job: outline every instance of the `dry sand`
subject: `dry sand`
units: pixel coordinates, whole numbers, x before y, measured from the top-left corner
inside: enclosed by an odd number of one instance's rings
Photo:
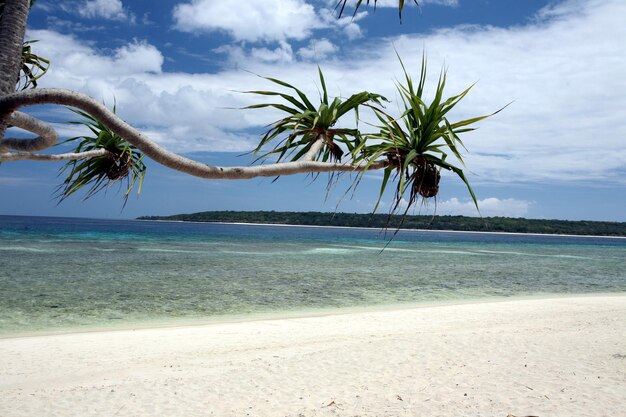
[[[289,319],[168,328],[83,333],[0,339],[0,416],[426,416],[537,416],[541,417],[626,416],[626,295],[481,303]]]

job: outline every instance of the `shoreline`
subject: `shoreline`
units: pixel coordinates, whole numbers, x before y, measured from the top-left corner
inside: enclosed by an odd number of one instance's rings
[[[337,229],[360,230],[384,230],[374,227],[333,226],[311,225],[281,224],[269,223],[255,223],[233,222],[212,222],[177,220],[149,219],[144,219],[134,218],[129,221],[148,222],[182,223],[197,224],[211,224],[230,225],[247,226],[245,225],[256,226],[287,227],[318,228]],[[511,232],[467,231],[440,229],[410,229],[400,228],[399,230],[405,232],[417,232],[448,233],[471,234],[503,235],[524,236],[568,237],[579,238],[622,239],[626,239],[626,236],[581,235],[569,234],[533,233]]]
[[[147,320],[109,325],[60,328],[56,330],[29,331],[4,334],[0,333],[0,340],[70,335],[151,330],[181,328],[189,328],[244,323],[251,323],[342,316],[357,314],[396,312],[445,307],[498,304],[523,301],[546,301],[586,299],[591,298],[626,298],[626,292],[605,292],[601,293],[555,294],[543,294],[512,296],[508,297],[498,296],[475,298],[412,302],[363,306],[315,308],[292,311],[286,311],[225,315],[209,317],[179,318]]]
[[[199,221],[173,220],[156,219],[126,218],[121,219],[111,218],[103,218],[52,216],[41,216],[19,215],[0,214],[0,216],[10,217],[49,218],[87,220],[114,221],[145,222],[204,224],[238,225],[243,226],[249,225],[254,226],[289,227],[318,228],[366,230],[383,230],[385,229],[374,227],[340,226],[305,225],[289,224],[265,223],[225,222]],[[492,231],[468,231],[444,229],[411,229],[401,228],[397,230],[405,232],[459,233],[468,234],[478,234],[497,235],[562,237],[582,238],[615,239],[621,240],[626,239],[626,235],[619,236],[611,235],[564,234],[552,233],[536,233],[514,232]],[[526,219],[529,220],[544,220],[542,219]],[[570,220],[574,222],[580,220]]]
[[[340,415],[370,417],[386,415],[402,416],[427,415],[438,416],[517,415],[593,417],[615,415],[617,405],[626,403],[626,295],[525,300],[443,306],[314,317],[92,333],[80,333],[8,339],[0,339],[0,414],[6,417],[42,415],[121,416],[284,416],[328,417]]]

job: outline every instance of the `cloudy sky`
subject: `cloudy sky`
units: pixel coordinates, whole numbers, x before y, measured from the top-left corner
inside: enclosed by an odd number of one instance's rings
[[[447,94],[454,95],[476,82],[473,89],[450,116],[451,121],[490,113],[511,102],[504,111],[480,123],[478,130],[465,134],[466,161],[483,216],[499,216],[626,221],[626,2],[622,0],[422,0],[419,7],[406,6],[400,25],[396,0],[379,0],[377,8],[363,6],[353,18],[351,9],[339,20],[334,9],[335,0],[187,0],[160,2],[149,0],[38,0],[30,15],[27,38],[39,40],[34,50],[52,61],[50,72],[41,80],[41,87],[62,87],[84,92],[111,106],[115,101],[119,115],[167,148],[213,165],[248,165],[252,159],[247,155],[268,124],[281,116],[273,111],[236,109],[255,102],[256,98],[237,91],[275,87],[254,74],[276,77],[298,86],[313,98],[318,96],[317,64],[323,69],[331,95],[346,97],[362,90],[377,92],[391,99],[388,110],[398,112],[396,81],[403,76],[395,50],[417,78],[423,51],[428,57],[430,90],[442,68],[448,70]],[[88,202],[74,196],[59,204],[54,197],[59,164],[18,162],[0,165],[0,214],[104,217],[108,218],[214,210],[372,211],[382,175],[369,173],[355,193],[345,194],[351,179],[346,177],[326,193],[327,177],[321,176],[314,182],[304,175],[268,180],[220,181],[191,178],[151,163],[141,197],[132,196],[123,212],[117,186]],[[478,215],[463,184],[446,174],[438,200],[418,209],[418,213]],[[47,121],[62,122],[71,117],[65,109],[43,107],[30,110]],[[65,138],[76,134],[71,125],[56,125]],[[342,124],[350,127],[354,118],[349,117]],[[374,121],[363,113],[364,122]]]

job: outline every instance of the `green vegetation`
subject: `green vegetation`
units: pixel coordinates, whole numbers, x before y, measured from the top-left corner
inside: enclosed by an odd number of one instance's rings
[[[365,91],[354,94],[347,99],[337,97],[330,102],[323,73],[318,66],[318,73],[321,87],[319,107],[315,107],[312,102],[302,91],[290,84],[274,78],[262,77],[267,80],[291,91],[293,95],[282,92],[261,90],[246,91],[246,93],[278,98],[280,102],[274,102],[251,105],[243,109],[251,109],[272,107],[288,115],[271,124],[254,151],[258,155],[269,143],[278,141],[274,148],[259,156],[257,161],[273,155],[278,162],[287,158],[292,162],[303,160],[307,161],[340,162],[346,148],[358,173],[350,189],[357,188],[365,172],[384,162],[384,173],[375,212],[390,180],[396,187],[389,218],[398,213],[401,202],[407,202],[402,213],[403,218],[417,202],[437,196],[439,189],[440,173],[442,169],[454,172],[465,184],[477,208],[477,200],[463,170],[464,162],[458,148],[464,147],[459,135],[475,130],[470,126],[499,112],[455,122],[448,121],[448,113],[471,91],[472,85],[460,93],[445,99],[446,70],[441,71],[434,98],[429,104],[425,101],[424,94],[427,70],[426,59],[423,55],[418,84],[414,83],[398,54],[405,78],[405,84],[398,83],[397,88],[402,101],[401,114],[397,117],[390,115],[382,108],[387,99],[381,95]],[[372,109],[380,122],[373,133],[362,133],[358,127],[360,105]],[[357,129],[334,127],[347,112],[355,112]],[[450,162],[450,155],[459,162]],[[331,174],[328,187],[334,180]],[[403,225],[396,222],[396,229]]]
[[[592,235],[605,236],[626,236],[626,223],[613,222],[548,220],[498,217],[489,217],[483,218],[459,216],[409,216],[404,219],[402,227],[409,229],[447,230],[466,231],[503,232],[551,234]],[[264,211],[209,211],[189,214],[181,214],[170,216],[143,216],[138,219],[145,220],[157,220],[211,222],[250,223],[329,226],[384,228],[388,223],[388,214],[331,213],[323,212],[286,212]],[[393,228],[398,227],[402,218],[392,218],[388,227]]]
[[[262,155],[257,159],[263,159],[270,155],[278,155],[276,161],[280,161],[295,153],[290,160],[297,161],[308,155],[316,141],[321,140],[325,146],[310,157],[311,160],[332,161],[340,161],[344,152],[336,142],[343,143],[350,150],[354,149],[353,143],[362,140],[358,129],[333,128],[340,118],[350,111],[354,111],[358,126],[358,107],[370,103],[382,104],[380,100],[387,100],[383,96],[365,91],[353,95],[345,100],[337,97],[330,103],[323,73],[318,66],[318,72],[322,91],[320,95],[320,104],[317,109],[308,97],[301,91],[295,87],[283,81],[268,77],[263,78],[295,92],[297,97],[284,93],[272,91],[245,91],[251,94],[280,97],[289,104],[266,103],[247,106],[243,109],[273,107],[289,115],[271,124],[254,151],[257,155],[271,141],[278,138],[283,134],[288,133],[272,150]]]
[[[452,171],[465,183],[478,210],[478,205],[475,195],[462,169],[450,163],[447,159],[452,153],[463,167],[464,162],[458,148],[464,146],[458,135],[475,130],[469,126],[498,112],[452,123],[447,118],[447,114],[465,97],[472,87],[472,85],[459,94],[446,99],[443,97],[446,80],[446,72],[442,69],[433,101],[428,105],[423,98],[427,72],[426,57],[422,57],[421,70],[418,85],[415,86],[402,61],[398,55],[404,74],[406,84],[398,83],[397,87],[404,109],[399,118],[394,118],[379,108],[373,107],[381,124],[377,133],[365,135],[365,140],[352,151],[355,162],[364,162],[370,165],[380,157],[387,157],[388,165],[385,169],[377,204],[373,211],[375,212],[381,200],[388,182],[393,171],[396,188],[390,215],[396,214],[401,202],[407,202],[403,215],[421,198],[425,199],[434,197],[438,194],[441,169]],[[408,190],[408,199],[404,198]]]
[[[30,88],[37,88],[37,82],[48,70],[50,66],[50,61],[47,59],[32,52],[32,44],[39,42],[36,40],[30,40],[23,43],[21,63],[21,72],[18,81],[18,90],[24,90]]]
[[[58,189],[61,201],[84,187],[90,187],[84,199],[89,198],[99,191],[107,188],[115,182],[126,181],[126,190],[124,196],[124,205],[136,183],[139,182],[137,193],[140,193],[146,171],[146,167],[142,160],[144,156],[137,149],[89,114],[79,110],[69,109],[83,118],[81,120],[67,123],[85,126],[92,132],[93,136],[85,135],[79,136],[68,139],[64,143],[77,143],[76,152],[85,152],[104,148],[108,153],[102,156],[93,157],[85,160],[69,160],[59,173],[70,171],[63,183]]]

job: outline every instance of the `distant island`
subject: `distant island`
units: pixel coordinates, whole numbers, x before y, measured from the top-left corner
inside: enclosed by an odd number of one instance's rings
[[[499,217],[487,217],[481,218],[475,217],[439,215],[435,216],[415,215],[408,215],[401,224],[402,228],[415,229],[496,232],[585,235],[610,236],[626,236],[626,222],[584,221],[549,220]],[[244,211],[208,211],[188,214],[180,214],[168,216],[141,216],[138,220],[156,220],[202,222],[243,223],[351,227],[382,228],[397,228],[402,220],[401,216],[396,216],[389,221],[388,215],[384,214],[309,212]]]

